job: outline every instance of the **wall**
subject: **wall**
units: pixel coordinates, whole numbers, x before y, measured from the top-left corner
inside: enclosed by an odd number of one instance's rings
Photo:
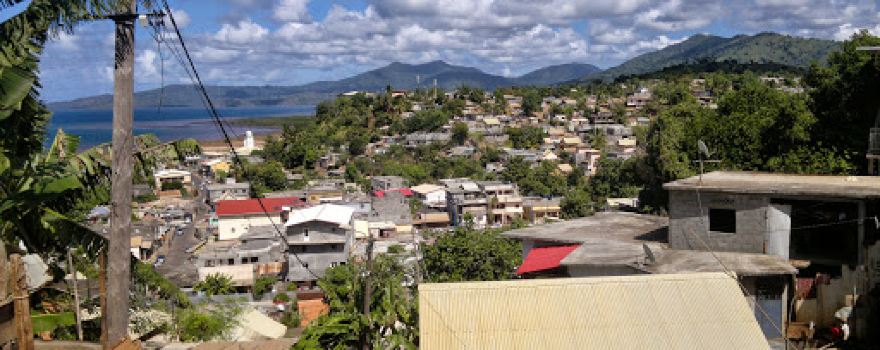
[[[237,239],[242,235],[248,232],[249,226],[256,226],[278,224],[283,224],[280,219],[274,213],[271,220],[263,214],[244,217],[240,216],[228,217],[220,217],[218,225],[218,240],[226,240]]]
[[[289,269],[288,276],[288,281],[311,281],[317,279],[308,271],[310,270],[319,276],[323,276],[324,272],[334,264],[347,262],[353,235],[352,231],[331,223],[312,221],[287,227],[288,242],[292,245],[304,245],[305,242],[309,242],[307,252],[299,252],[301,248],[292,247],[291,250],[297,251],[297,255],[301,260],[301,262],[291,253],[288,262]],[[323,244],[317,242],[328,239],[344,240],[342,251],[333,248],[338,242]],[[310,237],[305,237],[303,233],[307,229]],[[302,264],[308,264],[308,270]]]
[[[758,253],[764,253],[764,237],[767,225],[766,215],[769,198],[765,196],[700,192],[703,216],[701,217],[696,193],[692,191],[675,190],[669,192],[669,214],[670,218],[669,235],[669,244],[674,249],[697,250],[706,250],[703,242],[714,250],[720,251]],[[736,233],[708,232],[709,223],[708,214],[710,208],[723,209],[736,209]]]

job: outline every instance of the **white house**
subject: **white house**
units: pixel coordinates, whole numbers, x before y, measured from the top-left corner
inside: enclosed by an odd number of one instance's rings
[[[237,239],[248,231],[251,226],[272,225],[281,225],[285,223],[282,214],[286,208],[304,207],[305,203],[296,197],[283,197],[279,198],[245,199],[241,200],[219,200],[216,205],[216,215],[218,219],[218,240],[228,240]]]
[[[416,186],[410,188],[426,206],[433,207],[446,207],[446,190],[444,186],[435,185],[426,183]]]

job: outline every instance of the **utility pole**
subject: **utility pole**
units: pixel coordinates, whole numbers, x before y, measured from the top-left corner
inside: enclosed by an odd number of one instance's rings
[[[111,226],[107,256],[106,287],[107,285],[106,308],[102,309],[103,320],[106,324],[104,349],[111,349],[126,339],[128,334],[129,312],[130,258],[131,207],[133,156],[133,74],[134,52],[134,26],[137,5],[136,0],[131,0],[119,7],[120,12],[111,18],[115,21],[115,57],[114,80],[112,149],[111,204]]]
[[[372,298],[372,257],[374,240],[371,233],[368,232],[368,244],[366,248],[367,262],[367,273],[365,283],[365,288],[363,306],[363,313],[369,324],[370,318],[370,306]],[[364,335],[363,349],[368,350],[371,348],[370,343],[370,334],[366,331]]]

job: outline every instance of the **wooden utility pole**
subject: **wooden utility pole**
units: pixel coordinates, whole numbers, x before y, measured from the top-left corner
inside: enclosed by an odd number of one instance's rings
[[[34,350],[33,330],[30,313],[29,300],[29,295],[27,287],[27,281],[25,268],[21,256],[17,254],[10,255],[11,275],[11,280],[14,284],[13,288],[14,308],[14,320],[19,350]]]
[[[74,299],[74,305],[73,309],[75,317],[76,323],[77,336],[79,341],[83,341],[83,336],[82,323],[80,309],[80,301],[78,287],[78,281],[77,272],[73,262],[72,254],[69,249],[67,252],[68,272],[71,274]]]
[[[115,24],[115,58],[114,81],[112,150],[111,205],[111,227],[107,255],[106,308],[102,309],[103,319],[106,323],[104,349],[110,349],[127,338],[129,318],[130,248],[133,153],[133,74],[134,52],[134,22],[136,18],[136,0],[130,0],[126,5],[121,5],[118,14],[113,17]]]
[[[366,248],[367,262],[367,272],[365,282],[365,288],[363,306],[363,313],[369,324],[370,318],[370,306],[372,299],[372,283],[372,257],[374,241],[371,232],[368,232],[368,243]],[[364,335],[363,349],[367,350],[371,348],[370,343],[370,336],[369,332],[365,332]]]

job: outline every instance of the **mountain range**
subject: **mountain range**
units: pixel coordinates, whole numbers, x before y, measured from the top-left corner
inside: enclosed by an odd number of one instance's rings
[[[754,35],[740,35],[729,38],[710,35],[695,35],[683,41],[652,52],[646,53],[603,71],[594,65],[583,63],[572,63],[549,66],[518,77],[507,77],[486,73],[476,68],[452,65],[442,61],[435,61],[422,64],[407,64],[397,62],[344,79],[333,81],[320,81],[298,86],[208,86],[207,90],[215,105],[222,107],[290,105],[314,104],[346,91],[383,91],[388,84],[397,89],[410,89],[433,86],[435,79],[439,88],[450,89],[465,85],[491,90],[498,87],[532,85],[549,85],[598,79],[609,80],[621,76],[644,74],[675,66],[698,62],[768,63],[803,68],[814,62],[823,63],[828,54],[839,47],[839,42],[825,40],[800,38],[772,33],[762,33]],[[171,85],[160,89],[146,90],[135,94],[135,107],[149,107],[158,105],[160,100],[164,106],[201,107],[200,97],[191,85]],[[112,95],[108,94],[49,104],[51,109],[98,108],[112,108]]]

